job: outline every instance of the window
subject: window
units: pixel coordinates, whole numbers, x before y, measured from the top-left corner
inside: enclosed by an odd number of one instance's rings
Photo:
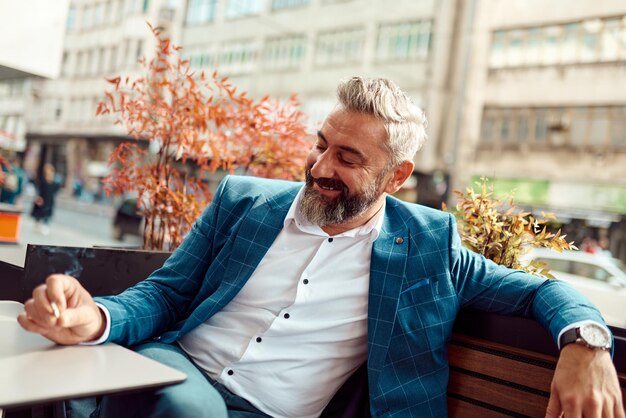
[[[69,75],[69,54],[66,50],[65,52],[63,52],[61,67],[61,76],[65,76]]]
[[[597,60],[598,56],[598,37],[603,23],[598,19],[588,21],[585,21],[582,26],[582,30],[583,32],[580,53],[580,60],[583,62],[593,62]]]
[[[559,59],[559,52],[560,44],[563,28],[559,26],[549,26],[544,29],[544,34],[542,42],[542,52],[540,60],[541,63],[547,65],[556,64]]]
[[[124,19],[125,7],[125,0],[119,0],[117,4],[117,8],[116,11],[117,15],[116,19],[119,23],[120,22]]]
[[[514,30],[509,32],[508,36],[507,53],[507,65],[515,67],[520,66],[523,62],[524,56],[523,58],[524,30]]]
[[[259,14],[263,7],[264,1],[262,0],[227,0],[226,17],[229,18],[236,18],[250,16]]]
[[[543,32],[541,28],[532,28],[527,31],[527,35],[525,55],[525,64],[530,65],[538,65],[541,61],[541,48]]]
[[[511,140],[511,119],[510,112],[506,111],[502,113],[500,122],[499,137],[500,140],[503,145],[508,145]]]
[[[254,64],[256,60],[257,53],[257,49],[253,42],[254,41],[240,41],[236,42],[232,42],[224,46],[219,61],[219,70],[224,73],[231,74],[251,73],[254,69]]]
[[[614,19],[609,19],[604,22],[604,28],[602,33],[601,48],[601,60],[606,61],[612,61],[619,60],[622,56],[626,56],[623,52],[626,48],[626,44],[622,44],[621,34],[622,36],[622,23],[621,19],[618,18]]]
[[[83,29],[90,29],[92,26],[92,13],[93,15],[92,9],[93,8],[88,5],[83,8],[83,11],[81,21],[82,22],[81,27]]]
[[[118,53],[118,49],[116,46],[112,46],[110,52],[108,67],[108,71],[111,72],[115,71],[117,68]]]
[[[487,110],[484,115],[483,120],[481,131],[481,142],[485,144],[492,144],[494,141],[494,134],[495,116],[492,111]]]
[[[272,0],[272,10],[277,10],[307,5],[310,3],[310,0]]]
[[[327,32],[319,34],[316,47],[315,63],[320,66],[353,63],[358,63],[362,57],[364,45],[364,30],[359,28],[340,31]]]
[[[570,138],[570,144],[574,146],[580,146],[584,145],[587,136],[588,122],[588,109],[584,108],[579,108],[571,110]]]
[[[83,72],[84,53],[81,51],[77,53],[76,65],[74,73],[75,75],[80,76],[84,73]]]
[[[103,24],[109,25],[108,24],[114,23],[113,16],[113,5],[111,0],[107,0],[105,6],[104,13],[104,17]]]
[[[267,69],[278,69],[282,70],[287,69],[293,69],[299,67],[304,59],[305,55],[306,40],[306,36],[292,36],[290,37],[269,39],[266,43],[263,56],[264,67]]]
[[[493,39],[490,52],[490,68],[517,67],[522,66],[588,63],[594,62],[626,60],[626,16],[601,19],[593,19],[565,24],[525,29],[498,30],[493,32]]]
[[[528,142],[528,124],[529,126],[528,114],[524,112],[519,114],[516,125],[516,132],[515,136],[517,141],[520,144]]]
[[[212,67],[216,65],[214,56],[215,55],[208,50],[203,51],[193,51],[186,55],[186,59],[189,60],[189,66],[191,70],[199,69],[203,69],[208,67]]]
[[[428,55],[431,43],[431,21],[419,21],[417,22],[412,22],[388,24],[381,25],[379,29],[377,51],[377,58],[383,60],[403,60],[416,58],[421,59],[426,59]]]
[[[578,58],[579,42],[579,31],[580,25],[577,23],[573,23],[564,26],[563,33],[563,38],[561,50],[561,63],[565,64],[569,64],[577,62]]]
[[[484,145],[490,145],[498,142],[505,147],[527,143],[532,136],[534,145],[553,148],[569,145],[575,148],[586,147],[604,148],[608,147],[621,150],[626,150],[626,106],[597,106],[593,107],[510,108],[488,108],[483,112],[480,142]]]
[[[609,131],[610,122],[609,117],[609,112],[608,108],[603,107],[593,108],[591,114],[589,131],[590,131],[589,141],[592,146],[604,146],[607,142]]]
[[[612,115],[611,138],[611,147],[621,149],[626,149],[626,106],[621,106],[613,109]]]
[[[96,69],[96,73],[100,73],[100,74],[105,72],[106,64],[106,53],[107,49],[103,47],[101,47],[99,51],[98,67]]]
[[[540,145],[546,144],[548,131],[547,110],[545,109],[537,109],[535,112],[535,120],[534,139],[534,143]]]
[[[587,263],[575,261],[572,261],[572,274],[582,276],[596,280],[604,282],[611,276],[610,273],[603,268],[602,267]]]
[[[186,24],[191,25],[201,24],[213,21],[215,17],[216,0],[190,0],[188,4],[187,12],[186,17]]]
[[[140,39],[138,39],[136,45],[135,55],[134,60],[135,58],[135,63],[142,57],[143,49],[143,41]]]
[[[570,261],[566,260],[546,258],[537,258],[537,261],[546,264],[549,270],[561,272],[565,273],[569,273],[571,268]]]
[[[75,5],[71,5],[68,11],[68,14],[66,24],[66,28],[67,32],[71,32],[75,29],[76,25],[76,13],[77,13]]]
[[[493,39],[490,54],[490,68],[501,68],[505,66],[505,62],[504,58],[506,42],[506,31],[496,31],[493,35]]]
[[[93,7],[93,27],[98,27],[102,25],[104,21],[104,3],[99,3]]]

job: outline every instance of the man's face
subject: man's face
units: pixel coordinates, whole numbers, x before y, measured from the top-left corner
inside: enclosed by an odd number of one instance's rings
[[[340,109],[329,115],[318,134],[318,138],[307,159],[305,190],[301,206],[302,214],[311,222],[320,226],[348,224],[352,228],[366,223],[381,207],[386,186],[391,176],[388,168],[389,156],[384,147],[387,134],[382,122],[370,116]]]

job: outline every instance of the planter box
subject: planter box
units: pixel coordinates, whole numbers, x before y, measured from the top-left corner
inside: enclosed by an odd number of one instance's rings
[[[21,221],[22,210],[12,205],[0,204],[0,242],[11,243],[17,243],[19,238],[19,233]]]
[[[96,247],[92,248],[43,245],[35,245],[29,244],[27,248],[24,269],[24,277],[21,287],[21,296],[26,299],[30,297],[33,289],[44,281],[47,276],[54,273],[61,273],[70,275],[78,278],[85,289],[95,296],[102,296],[118,294],[127,288],[144,279],[155,270],[162,266],[171,253],[133,249]]]

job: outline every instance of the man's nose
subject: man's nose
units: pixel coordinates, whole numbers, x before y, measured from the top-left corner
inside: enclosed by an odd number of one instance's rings
[[[323,152],[316,156],[316,158],[311,168],[311,173],[314,178],[334,178],[334,168],[330,156],[327,152]]]

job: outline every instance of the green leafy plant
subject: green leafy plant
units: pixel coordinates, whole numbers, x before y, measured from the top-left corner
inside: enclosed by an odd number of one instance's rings
[[[523,270],[532,274],[548,278],[553,278],[545,264],[536,260],[528,264],[522,263],[522,258],[526,253],[534,248],[540,247],[549,248],[558,252],[576,249],[573,242],[567,242],[559,229],[556,233],[548,231],[548,223],[556,218],[553,213],[542,213],[540,218],[517,208],[513,201],[513,195],[509,196],[507,201],[503,201],[494,196],[493,188],[488,186],[488,178],[481,178],[481,182],[476,182],[478,193],[472,187],[468,187],[465,192],[455,191],[458,203],[454,212],[463,245],[469,249],[499,264],[510,268]],[[448,210],[444,203],[443,210]]]

